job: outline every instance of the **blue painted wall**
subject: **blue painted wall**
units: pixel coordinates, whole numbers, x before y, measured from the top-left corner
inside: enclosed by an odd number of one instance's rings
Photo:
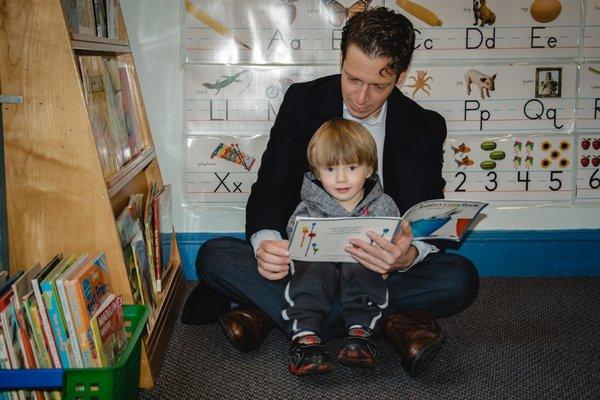
[[[461,244],[452,246],[448,251],[458,252],[472,260],[476,265],[481,276],[526,276],[531,277],[554,276],[600,276],[600,229],[584,230],[515,230],[473,231],[467,234]],[[230,236],[243,239],[245,234],[239,232],[226,232],[222,233],[177,233],[186,280],[198,280],[195,268],[195,260],[198,249],[205,241],[218,236]]]

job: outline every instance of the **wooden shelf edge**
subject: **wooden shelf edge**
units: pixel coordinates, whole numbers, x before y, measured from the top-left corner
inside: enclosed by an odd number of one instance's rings
[[[161,331],[163,328],[164,322],[171,309],[171,305],[174,295],[179,288],[178,286],[182,285],[182,277],[183,275],[181,266],[176,266],[170,273],[167,279],[166,285],[163,291],[159,296],[160,301],[156,311],[156,319],[152,327],[148,330],[146,342],[149,348],[153,348],[154,345],[158,340],[161,335]]]
[[[153,373],[157,375],[160,370],[174,326],[179,315],[179,310],[183,300],[185,288],[183,281],[182,267],[178,266],[176,271],[173,271],[172,285],[167,297],[164,299],[162,310],[152,330],[148,335],[145,343],[150,367]]]
[[[92,43],[124,47],[129,47],[129,42],[125,40],[108,38],[97,36],[87,35],[83,35],[80,33],[75,33],[71,32],[71,42],[86,43]]]
[[[154,160],[156,156],[155,150],[152,148],[141,151],[143,152],[125,165],[117,172],[106,179],[106,183],[109,197],[113,197],[117,193],[134,177]]]

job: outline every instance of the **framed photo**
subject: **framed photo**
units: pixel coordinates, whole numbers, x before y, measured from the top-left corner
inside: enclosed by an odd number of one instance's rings
[[[535,98],[557,98],[561,97],[562,77],[562,67],[556,67],[554,68],[536,68],[536,85]]]

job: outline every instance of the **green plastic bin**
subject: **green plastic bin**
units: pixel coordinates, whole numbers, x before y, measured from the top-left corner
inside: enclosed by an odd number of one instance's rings
[[[127,347],[117,363],[113,366],[102,368],[74,368],[68,369],[0,370],[0,390],[30,389],[49,390],[62,389],[63,399],[70,400],[128,400],[137,399],[140,374],[141,346],[141,338],[144,331],[148,314],[147,306],[137,305],[124,305],[123,309],[126,331],[130,337]]]

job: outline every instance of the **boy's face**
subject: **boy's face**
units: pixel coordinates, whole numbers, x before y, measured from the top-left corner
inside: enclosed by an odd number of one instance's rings
[[[391,59],[387,57],[371,58],[364,53],[354,44],[349,44],[341,69],[341,88],[343,100],[351,115],[359,120],[377,116],[383,105],[391,93],[397,81],[403,82],[406,72],[401,73],[399,77],[393,72],[385,69]]]
[[[349,165],[341,165],[326,167],[319,167],[317,173],[325,191],[331,195],[336,200],[349,212],[353,210],[362,199],[364,182],[373,172],[371,168],[364,165],[351,164]]]

